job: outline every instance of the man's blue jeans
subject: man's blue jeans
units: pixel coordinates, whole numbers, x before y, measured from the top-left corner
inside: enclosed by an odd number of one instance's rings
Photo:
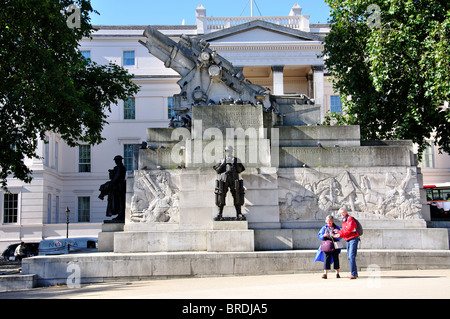
[[[347,242],[347,254],[350,265],[351,275],[357,277],[358,275],[356,263],[357,248],[359,241],[359,236],[348,241]]]

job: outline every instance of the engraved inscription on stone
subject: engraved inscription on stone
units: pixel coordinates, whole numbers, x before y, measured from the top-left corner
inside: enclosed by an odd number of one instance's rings
[[[203,136],[204,131],[210,128],[216,128],[222,131],[223,136],[225,136],[227,128],[241,128],[245,130],[249,128],[253,128],[257,130],[263,128],[263,119],[262,106],[258,105],[257,106],[249,105],[218,105],[204,106],[198,105],[200,106],[193,106],[193,116],[194,130],[196,134],[200,134]],[[194,138],[198,138],[195,135]]]

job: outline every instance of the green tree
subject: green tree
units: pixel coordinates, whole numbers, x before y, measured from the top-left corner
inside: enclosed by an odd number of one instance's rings
[[[51,131],[61,135],[68,145],[75,146],[82,142],[94,145],[100,143],[103,139],[101,133],[106,121],[106,110],[110,111],[111,105],[138,92],[138,86],[132,82],[132,76],[123,68],[113,64],[101,65],[86,60],[78,50],[79,41],[84,37],[89,37],[93,29],[88,14],[95,13],[89,0],[1,0],[0,5],[0,178],[3,189],[7,186],[7,177],[13,175],[24,182],[32,181],[32,172],[24,163],[25,158],[37,158],[36,150],[38,139],[44,139],[46,132]],[[78,7],[78,11],[71,7],[74,3]]]
[[[442,107],[446,101],[450,101],[450,1],[444,0],[326,0],[331,9],[331,32],[326,36],[324,54],[326,66],[333,77],[334,86],[340,93],[345,113],[339,120],[349,124],[360,124],[362,139],[409,139],[418,144],[420,155],[428,144],[428,139],[435,133],[434,142],[441,151],[450,152],[450,110]]]

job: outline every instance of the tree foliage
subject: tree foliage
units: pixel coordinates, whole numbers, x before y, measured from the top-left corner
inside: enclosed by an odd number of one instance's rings
[[[326,0],[331,9],[331,32],[326,36],[324,54],[326,67],[333,77],[334,86],[340,93],[345,113],[339,120],[349,124],[360,124],[363,139],[409,139],[418,144],[420,155],[428,144],[428,140],[434,135],[434,142],[441,151],[450,152],[450,110],[442,107],[446,101],[450,101],[450,1],[444,0]]]
[[[85,59],[78,50],[79,41],[84,37],[89,37],[94,29],[90,23],[89,13],[95,13],[89,0],[4,0],[0,2],[0,176],[2,187],[6,187],[6,178],[11,174],[23,181],[30,182],[33,174],[24,162],[25,158],[37,158],[36,150],[38,137],[43,140],[47,131],[58,133],[71,147],[81,143],[98,144],[103,140],[101,133],[106,121],[106,110],[110,111],[110,105],[136,93],[139,88],[131,81],[132,77],[126,70],[114,64],[100,65]],[[75,16],[75,10],[67,10],[73,3],[79,7],[79,15]],[[75,27],[67,22],[75,23],[78,16],[80,21]]]

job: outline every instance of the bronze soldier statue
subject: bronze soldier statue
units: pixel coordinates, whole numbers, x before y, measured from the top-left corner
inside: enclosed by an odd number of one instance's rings
[[[222,216],[225,203],[226,195],[229,189],[233,197],[236,211],[236,220],[247,220],[241,211],[241,207],[244,203],[244,199],[245,191],[243,185],[243,180],[239,179],[239,174],[245,170],[245,168],[238,158],[233,156],[233,149],[230,145],[225,148],[225,158],[219,163],[212,168],[221,176],[216,180],[215,197],[218,208],[218,214],[215,220],[220,221],[226,219]]]
[[[113,169],[108,170],[109,174],[110,181],[106,182],[105,184],[101,185],[99,190],[102,193],[98,196],[102,201],[107,194],[108,198],[107,201],[108,201],[107,205],[106,216],[111,217],[109,216],[118,215],[112,220],[116,221],[121,222],[125,220],[125,214],[126,180],[125,182],[126,174],[126,169],[122,162],[123,157],[117,154],[114,158],[116,165]]]

